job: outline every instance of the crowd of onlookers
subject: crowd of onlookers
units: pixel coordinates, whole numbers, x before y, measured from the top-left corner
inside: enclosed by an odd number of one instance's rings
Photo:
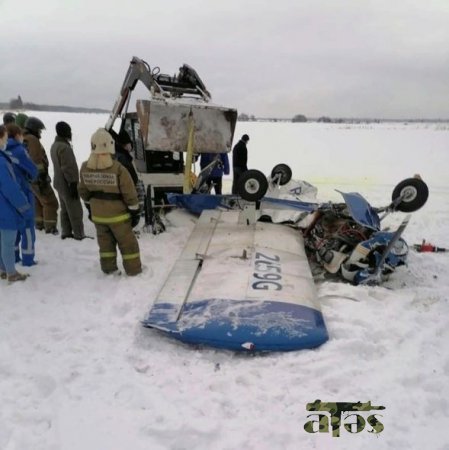
[[[15,266],[19,263],[28,267],[37,264],[35,257],[36,229],[51,235],[60,235],[62,239],[82,240],[86,238],[83,221],[83,210],[80,197],[81,191],[89,217],[95,224],[100,252],[101,267],[105,273],[117,272],[116,251],[117,245],[122,254],[125,270],[130,276],[141,272],[139,249],[132,227],[136,225],[140,216],[140,211],[135,185],[138,181],[130,153],[132,142],[129,136],[124,132],[114,137],[102,128],[92,135],[92,152],[90,158],[82,167],[87,181],[80,180],[80,173],[72,145],[72,131],[69,124],[62,121],[57,123],[55,128],[56,136],[50,150],[51,161],[53,165],[53,184],[49,174],[49,160],[40,140],[45,126],[39,118],[8,112],[3,115],[3,123],[0,127],[0,279],[13,282],[26,280],[29,274],[19,272]],[[108,178],[112,165],[116,171],[112,178]],[[61,230],[58,230],[58,211]],[[116,211],[122,211],[118,218]],[[132,248],[127,253],[126,247]]]

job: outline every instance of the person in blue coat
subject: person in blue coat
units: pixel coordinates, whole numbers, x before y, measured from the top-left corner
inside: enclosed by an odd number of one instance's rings
[[[27,199],[16,179],[11,159],[5,151],[7,140],[7,132],[5,126],[0,126],[0,279],[6,279],[10,282],[26,280],[27,276],[16,271],[15,264],[15,259],[14,244],[16,236],[18,230],[24,227],[25,221],[34,216],[34,211]]]
[[[219,153],[219,162],[212,171],[209,176],[206,182],[208,186],[210,191],[214,188],[215,194],[220,195],[222,194],[222,178],[224,174],[227,175],[230,173],[229,159],[227,153]],[[218,155],[214,153],[202,153],[200,160],[200,166],[202,170],[212,162]]]
[[[38,169],[29,156],[23,144],[23,138],[22,129],[16,124],[7,124],[8,139],[6,151],[13,163],[13,167],[16,178],[20,186],[28,201],[34,209],[34,197],[30,183],[34,181],[38,174]],[[25,222],[25,226],[18,231],[15,244],[15,262],[22,261],[22,266],[31,266],[36,264],[35,259],[35,241],[36,237],[35,230],[35,222],[33,217]]]

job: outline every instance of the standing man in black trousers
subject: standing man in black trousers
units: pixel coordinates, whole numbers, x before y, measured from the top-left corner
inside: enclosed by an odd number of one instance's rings
[[[247,155],[248,157],[247,148],[247,144],[249,141],[249,136],[245,133],[233,149],[233,177],[232,194],[237,194],[237,186],[239,177],[246,171],[248,170],[247,163]]]

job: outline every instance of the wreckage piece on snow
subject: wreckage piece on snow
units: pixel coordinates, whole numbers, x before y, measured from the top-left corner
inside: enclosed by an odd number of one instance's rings
[[[268,223],[256,222],[248,224],[240,218],[242,212],[232,211],[206,210],[202,213],[182,253],[176,262],[155,301],[147,318],[143,323],[147,327],[156,328],[184,342],[240,351],[288,351],[316,347],[327,341],[328,335],[318,303],[316,290],[305,252],[301,235],[292,229]]]
[[[322,268],[322,276],[340,278],[355,284],[379,284],[386,280],[398,267],[403,265],[407,262],[408,246],[401,236],[409,220],[408,216],[395,231],[382,230],[381,221],[387,214],[398,211],[413,212],[420,208],[426,203],[428,196],[428,187],[422,180],[414,177],[401,181],[393,191],[391,203],[385,207],[373,208],[366,199],[357,192],[347,193],[339,191],[345,203],[320,203],[271,197],[277,190],[269,190],[267,196],[261,196],[258,200],[259,206],[257,219],[276,222],[281,218],[284,222],[296,224],[302,231],[306,248],[312,265],[317,268]],[[173,194],[169,196],[169,201],[194,213],[198,214],[207,209],[245,209],[248,203],[235,196],[218,196]],[[278,216],[275,211],[285,211],[284,215]],[[295,217],[287,212],[301,213]],[[382,218],[378,216],[380,212],[384,213]]]

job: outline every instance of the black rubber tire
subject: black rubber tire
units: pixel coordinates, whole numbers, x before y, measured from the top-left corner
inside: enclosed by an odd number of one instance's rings
[[[238,180],[237,187],[237,191],[240,196],[245,200],[250,201],[257,201],[261,199],[265,194],[268,188],[268,182],[264,174],[257,170],[248,170],[242,174]]]
[[[278,175],[280,175],[280,185],[284,185],[288,183],[291,180],[292,176],[292,171],[290,167],[286,164],[277,164],[272,170],[271,174],[271,178],[273,179]]]
[[[427,201],[429,194],[428,186],[425,182],[417,178],[409,178],[400,182],[394,189],[392,195],[392,200],[393,202],[398,198],[405,194],[404,199],[396,206],[396,210],[407,213],[416,211],[422,207]]]

